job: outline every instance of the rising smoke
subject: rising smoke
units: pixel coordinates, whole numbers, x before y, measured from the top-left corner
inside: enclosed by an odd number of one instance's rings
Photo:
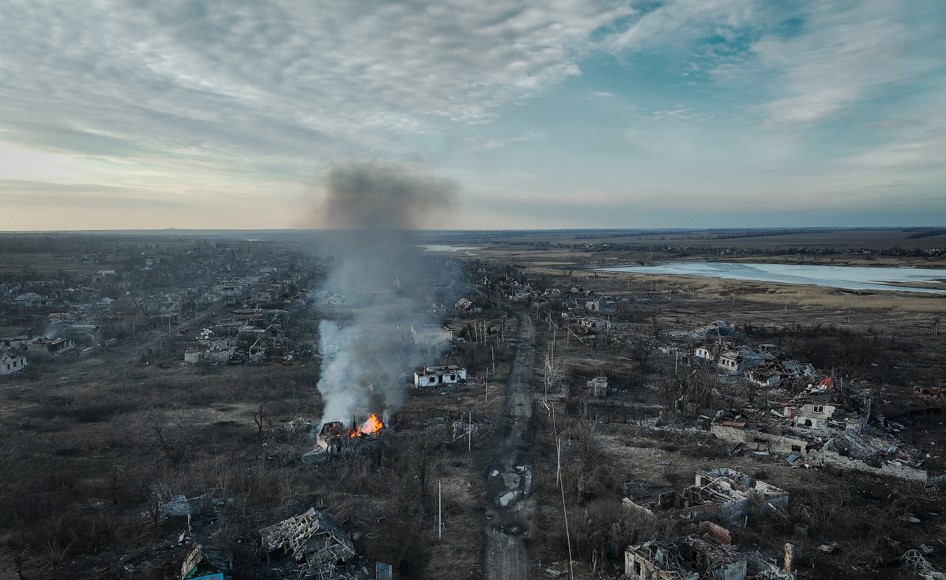
[[[322,226],[337,230],[336,261],[323,289],[346,296],[353,317],[343,323],[324,319],[320,324],[320,348],[323,359],[318,387],[325,404],[321,423],[350,420],[352,416],[373,413],[386,417],[399,408],[405,392],[403,374],[435,354],[416,331],[433,324],[426,292],[440,277],[437,273],[424,268],[417,242],[417,228],[435,226],[435,220],[450,209],[458,187],[451,181],[395,166],[374,164],[350,164],[334,168],[329,175],[327,196],[320,212]]]

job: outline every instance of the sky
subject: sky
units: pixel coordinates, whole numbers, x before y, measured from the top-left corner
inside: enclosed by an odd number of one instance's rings
[[[4,0],[0,8],[0,231],[187,228],[241,229],[326,227],[317,214],[333,169],[353,164],[391,166],[455,184],[456,206],[427,227],[457,229],[854,226],[942,226],[946,221],[946,3],[935,0],[786,1],[752,0],[651,0],[616,2],[587,0],[389,2],[354,0],[185,2]]]

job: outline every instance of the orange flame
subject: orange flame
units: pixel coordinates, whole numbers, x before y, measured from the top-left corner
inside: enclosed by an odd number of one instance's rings
[[[353,438],[368,434],[372,434],[377,432],[384,428],[384,424],[375,414],[371,414],[364,424],[357,428],[351,433],[351,437]]]

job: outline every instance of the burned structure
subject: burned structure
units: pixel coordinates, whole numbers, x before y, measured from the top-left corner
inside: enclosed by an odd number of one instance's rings
[[[341,455],[364,448],[363,446],[373,444],[382,433],[386,431],[387,427],[384,422],[372,413],[363,423],[359,424],[354,416],[349,425],[339,421],[325,422],[315,437],[316,447],[302,456],[302,462],[308,464],[320,463],[328,461]]]
[[[746,579],[747,561],[734,547],[703,540],[697,537],[689,537],[680,542],[661,542],[651,541],[638,545],[628,547],[625,553],[625,575],[631,580],[699,580],[703,578],[710,578],[716,580],[742,580]]]
[[[739,412],[719,412],[709,429],[713,435],[732,444],[733,451],[746,450],[759,454],[782,454],[790,464],[820,465],[925,483],[929,475],[896,438],[871,427],[872,399],[868,389],[842,383],[828,376],[816,384],[810,384],[793,397],[781,400],[766,410],[745,408]]]
[[[323,580],[349,578],[351,576],[344,573],[345,566],[356,554],[351,538],[326,514],[311,508],[303,513],[259,530],[262,549],[269,559],[276,555],[281,554],[289,559],[281,568],[286,572],[293,571],[301,577],[315,578]]]
[[[788,505],[789,496],[785,491],[773,485],[755,479],[741,472],[726,467],[709,470],[696,471],[694,484],[681,491],[671,491],[661,494],[652,502],[640,504],[628,498],[623,499],[625,509],[654,520],[669,519],[685,519],[700,520],[706,518],[716,518],[728,525],[736,524],[756,506],[762,506],[764,510]]]

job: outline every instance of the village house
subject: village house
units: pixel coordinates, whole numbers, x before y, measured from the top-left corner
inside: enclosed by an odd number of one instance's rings
[[[0,353],[0,375],[6,375],[21,371],[25,369],[27,365],[27,360],[25,356],[20,355],[5,351]]]
[[[717,366],[732,374],[743,374],[747,369],[755,367],[763,362],[764,358],[760,355],[747,347],[740,347],[737,349],[724,352],[720,355]]]
[[[716,359],[717,347],[716,345],[705,345],[695,349],[694,354],[694,358],[701,362],[710,362]]]
[[[43,338],[39,338],[29,343],[29,351],[35,353],[57,354],[69,351],[74,349],[76,345],[74,340],[70,338],[47,339]]]
[[[871,410],[871,399],[867,391],[857,390],[849,387],[843,390],[835,388],[833,379],[825,378],[816,385],[811,385],[802,393],[783,406],[781,415],[795,427],[815,430],[836,429],[840,431],[858,433],[867,428]]]
[[[26,292],[15,297],[13,301],[14,305],[25,308],[34,308],[43,305],[46,299],[42,296],[34,292]]]
[[[771,363],[746,370],[744,376],[749,383],[762,387],[769,388],[774,388],[778,386],[782,379],[782,372],[778,366]]]
[[[459,383],[467,380],[467,369],[454,365],[449,366],[425,367],[419,371],[414,372],[414,378],[413,383],[415,387],[424,387],[439,386]]]

